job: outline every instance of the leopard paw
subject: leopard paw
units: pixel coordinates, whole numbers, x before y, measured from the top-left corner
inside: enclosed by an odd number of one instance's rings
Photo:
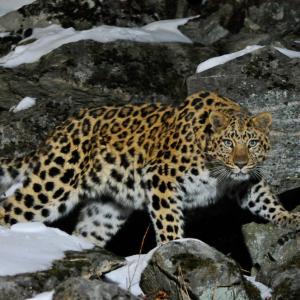
[[[300,213],[290,213],[290,217],[288,221],[288,227],[295,228],[293,229],[300,230]]]
[[[287,228],[296,230],[300,230],[300,213],[297,213],[285,212],[281,214],[277,216],[276,215],[275,223],[284,228]]]

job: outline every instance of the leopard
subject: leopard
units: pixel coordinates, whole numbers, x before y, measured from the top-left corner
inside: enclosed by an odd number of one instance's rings
[[[270,112],[251,113],[236,102],[215,92],[201,91],[189,96],[177,105],[156,103],[113,105],[85,108],[56,127],[35,151],[23,156],[11,159],[3,158],[0,163],[0,182],[2,193],[0,207],[0,225],[9,226],[22,222],[42,222],[47,224],[66,216],[79,204],[83,204],[73,234],[88,240],[98,246],[105,247],[110,240],[124,224],[134,210],[147,210],[153,225],[157,243],[163,243],[184,237],[185,210],[208,206],[227,196],[236,200],[240,207],[276,225],[288,228],[298,228],[300,223],[300,214],[287,211],[262,175],[261,166],[270,148],[270,134],[272,119]]]

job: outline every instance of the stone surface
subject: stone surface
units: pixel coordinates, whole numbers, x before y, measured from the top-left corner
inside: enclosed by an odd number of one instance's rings
[[[252,270],[252,275],[256,275],[257,280],[273,289],[272,299],[298,299],[300,296],[300,230],[294,231],[284,230],[269,224],[260,224],[252,223],[243,226],[243,233],[245,238],[245,242],[251,255],[254,267]],[[298,206],[295,211],[300,211],[300,206]]]
[[[300,126],[299,122],[300,114],[300,80],[300,58],[291,59],[272,48],[266,47],[231,61],[190,77],[187,82],[188,88],[188,93],[192,94],[200,89],[216,91],[224,96],[231,98],[247,108],[252,112],[267,111],[271,112],[273,117],[271,136],[272,149],[267,160],[263,166],[263,173],[276,192],[281,192],[295,188],[300,187],[300,162],[299,158],[300,146]]]
[[[225,28],[232,16],[233,12],[233,7],[229,4],[223,5],[223,9],[218,11],[203,19],[203,18],[199,17],[191,20],[186,24],[179,27],[180,31],[191,39],[194,43],[198,43],[206,46],[211,45],[223,38],[229,35],[229,31]]]
[[[279,300],[283,299],[286,300],[295,300],[300,298],[300,253],[291,257],[290,256],[287,262],[278,266],[274,266],[264,272],[258,273],[257,279],[262,282],[271,287],[273,291],[272,294],[272,299]],[[298,250],[299,248],[299,242],[298,244]]]
[[[58,285],[53,296],[53,300],[108,300],[112,299],[125,300],[132,300],[139,299],[128,292],[123,290],[119,288],[114,284],[105,282],[98,280],[89,280],[82,278],[72,278],[62,283],[63,284]]]
[[[187,239],[182,241],[177,241],[163,245],[155,251],[150,262],[142,275],[141,286],[144,292],[149,299],[156,299],[163,290],[171,300],[187,299],[209,299],[213,298],[218,299],[259,299],[257,290],[244,280],[238,267],[232,260],[208,245],[198,240]]]
[[[268,0],[263,2],[259,5],[254,5],[249,7],[248,11],[248,15],[245,20],[245,28],[251,31],[263,32],[267,32],[278,38],[287,35],[295,34],[297,35],[300,28],[299,18],[300,20],[299,1],[297,0],[288,0],[284,1],[276,0]]]
[[[21,8],[16,12],[12,12],[8,14],[0,19],[0,31],[12,31],[19,33],[33,27],[44,27],[54,23],[60,24],[64,27],[73,27],[78,30],[82,30],[103,24],[108,25],[128,27],[141,26],[158,20],[185,17],[188,13],[189,5],[187,1],[183,0],[177,0],[173,1],[165,0],[114,0],[116,1],[104,0],[100,1],[94,0],[88,0],[84,1],[78,0],[63,0],[49,1],[37,0],[32,3]]]
[[[250,223],[243,226],[243,232],[246,244],[250,253],[255,269],[257,269],[252,271],[263,270],[264,273],[270,268],[274,266],[285,264],[290,260],[290,258],[300,253],[299,251],[300,239],[300,231],[293,231],[279,228],[269,223],[265,224]]]
[[[103,274],[123,265],[124,264],[124,260],[102,249],[96,247],[92,249],[81,252],[73,252],[75,251],[66,252],[65,259],[54,261],[51,269],[33,273],[28,273],[11,276],[0,276],[0,300],[23,300],[41,292],[52,290],[61,283],[71,277],[79,277],[87,279],[99,279]],[[86,298],[90,300],[95,298]]]

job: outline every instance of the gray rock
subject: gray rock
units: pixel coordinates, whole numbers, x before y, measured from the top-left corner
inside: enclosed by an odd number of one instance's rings
[[[14,276],[0,276],[0,300],[22,300],[44,291],[53,290],[61,283],[71,277],[81,277],[87,279],[96,279],[100,278],[102,274],[111,271],[124,264],[124,260],[100,248],[95,247],[95,248],[81,252],[76,252],[72,251],[66,252],[65,259],[54,261],[50,270],[43,271],[32,273],[19,274]]]
[[[5,300],[9,299],[14,300],[23,300],[30,297],[33,294],[29,291],[24,289],[18,285],[18,283],[13,280],[10,280],[2,281],[0,276],[0,300]]]
[[[300,127],[299,121],[300,115],[300,58],[291,59],[280,53],[272,48],[266,47],[231,61],[190,77],[187,82],[189,95],[201,89],[216,91],[221,94],[233,99],[253,112],[266,111],[271,111],[273,118],[273,122],[271,134],[272,149],[267,160],[264,164],[263,173],[276,192],[281,192],[295,188],[300,187],[300,162],[299,158],[300,146],[300,142],[298,138]]]
[[[188,3],[183,0],[170,1],[164,0],[155,0],[129,1],[117,0],[113,1],[107,0],[98,1],[94,0],[83,1],[75,0],[64,0],[48,1],[38,0],[21,8],[17,12],[12,12],[0,18],[0,31],[11,31],[16,32],[30,28],[43,27],[53,24],[60,24],[64,27],[73,27],[78,30],[82,30],[103,24],[127,27],[139,26],[163,19],[171,19],[176,17],[180,18],[187,14]]]
[[[278,266],[274,266],[264,272],[260,272],[257,277],[257,279],[272,288],[272,299],[277,300],[282,300],[280,299],[289,300],[295,300],[300,299],[300,253],[289,258],[289,260],[285,263]]]
[[[233,14],[233,7],[229,4],[225,4],[222,9],[217,11],[206,18],[199,17],[191,20],[185,25],[179,27],[180,31],[191,39],[194,43],[198,43],[206,46],[211,45],[223,38],[227,36],[230,32],[224,27],[227,25]]]
[[[269,33],[278,38],[293,33],[298,34],[300,27],[299,18],[300,20],[300,15],[299,6],[300,2],[297,0],[288,0],[284,1],[276,0],[267,0],[269,1],[264,1],[258,6],[254,5],[249,8],[247,16],[245,20],[245,27],[250,31],[260,32],[264,32]]]
[[[259,294],[256,289],[244,280],[239,269],[234,261],[224,255],[201,241],[188,239],[183,241],[177,241],[163,245],[157,249],[148,265],[142,275],[141,286],[148,299],[155,299],[163,290],[169,298],[173,300],[182,299],[244,299],[259,299]]]
[[[299,252],[298,246],[300,242],[300,231],[289,231],[278,228],[271,224],[263,224],[251,223],[243,226],[243,233],[245,241],[253,262],[254,267],[259,270],[263,270],[263,272],[275,265],[280,265],[285,264],[294,256]],[[252,270],[256,273],[258,271]]]
[[[129,300],[139,299],[126,291],[121,289],[117,285],[110,283],[105,282],[98,280],[90,280],[82,278],[71,278],[58,286],[55,291],[53,298],[53,300],[108,300],[114,299],[122,300],[131,299]]]
[[[92,0],[81,1],[77,0],[61,0],[51,1],[37,0],[30,4],[25,6],[17,10],[0,17],[0,32],[9,32],[10,35],[0,39],[0,56],[7,54],[11,48],[15,47],[18,43],[21,44],[23,39],[30,36],[34,28],[43,28],[53,24],[59,24],[66,28],[71,26],[77,30],[83,30],[104,24],[125,27],[133,27],[140,26],[163,19],[183,18],[190,15],[189,4],[186,0],[176,0],[172,1],[164,0],[135,0],[131,1],[125,0],[114,0],[116,1],[104,0],[100,1]]]
[[[249,250],[253,262],[254,268],[252,271],[256,276],[257,280],[272,288],[272,299],[299,299],[300,295],[300,252],[299,248],[300,242],[300,230],[292,231],[284,230],[269,224],[258,224],[252,223],[243,226],[242,230],[245,238],[245,242]],[[300,211],[300,205],[295,211]]]

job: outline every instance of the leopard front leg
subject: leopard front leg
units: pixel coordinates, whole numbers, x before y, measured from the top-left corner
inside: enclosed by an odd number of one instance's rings
[[[252,186],[245,200],[241,206],[248,209],[255,215],[257,215],[271,222],[276,225],[283,227],[289,227],[299,229],[300,227],[300,214],[290,212],[284,209],[277,197],[277,196],[272,193],[270,188],[267,183],[262,180],[260,182]]]
[[[148,172],[145,177],[147,185],[148,210],[153,223],[156,235],[156,239],[158,244],[173,240],[183,238],[183,227],[184,223],[183,216],[183,207],[181,191],[176,183],[176,178],[165,174],[160,170],[168,170],[167,166],[156,165],[150,168],[151,172]]]

